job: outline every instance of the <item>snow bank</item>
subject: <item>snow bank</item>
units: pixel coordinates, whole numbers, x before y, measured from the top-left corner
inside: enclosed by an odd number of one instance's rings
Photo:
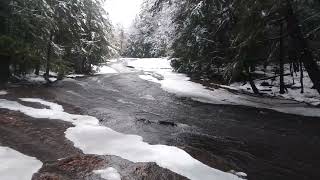
[[[0,91],[0,96],[3,95],[7,95],[9,93],[7,91],[1,90]]]
[[[58,119],[72,123],[76,126],[70,128],[65,132],[67,139],[71,140],[77,148],[81,149],[85,154],[110,155],[118,156],[133,162],[154,162],[161,166],[188,178],[194,180],[210,180],[214,179],[225,180],[233,180],[240,179],[238,176],[220,171],[210,167],[193,158],[184,151],[176,147],[163,145],[151,145],[143,141],[142,136],[122,134],[104,126],[100,126],[97,118],[91,116],[77,115],[67,113],[57,104],[52,103],[37,99],[20,99],[23,101],[40,103],[49,106],[51,109],[38,109],[22,105],[17,102],[3,99],[0,99],[0,108],[21,112],[29,116],[36,118]]]
[[[128,62],[128,65],[132,66],[139,70],[144,71],[146,75],[140,75],[139,77],[145,80],[161,84],[161,87],[168,92],[176,94],[178,96],[185,97],[189,97],[194,100],[206,103],[218,104],[239,105],[254,107],[259,108],[264,108],[274,110],[279,112],[299,115],[315,117],[320,117],[320,108],[307,107],[307,106],[304,107],[299,104],[293,104],[292,102],[275,99],[267,98],[262,98],[240,94],[235,94],[224,89],[218,89],[210,90],[198,83],[191,82],[189,77],[183,74],[173,72],[172,68],[168,59],[162,58],[154,58],[152,59],[140,59]]]
[[[86,75],[82,74],[70,74],[65,77],[70,78],[74,78],[83,77]]]
[[[96,66],[93,67],[96,72],[96,74],[114,74],[118,73],[116,70],[106,65],[104,65],[100,67]]]
[[[291,76],[286,76],[284,77],[284,81],[286,85],[292,85],[285,94],[280,94],[280,83],[279,77],[273,78],[275,79],[263,80],[259,80],[255,81],[255,83],[258,89],[271,96],[277,97],[282,97],[288,99],[290,99],[301,102],[305,102],[314,105],[320,105],[320,96],[316,89],[312,89],[313,85],[313,84],[308,75],[307,72],[304,72],[304,79],[303,77],[304,85],[304,93],[301,93],[301,91],[300,76],[296,74],[295,73],[293,77]],[[231,85],[234,88],[252,93],[251,87],[249,83],[245,84],[241,83],[235,83]],[[265,74],[271,76],[275,75],[271,72],[272,71],[268,69],[266,73],[260,71],[261,74]],[[288,66],[289,65],[285,66],[285,74],[289,74],[291,72]],[[262,86],[262,83],[267,83],[271,86]],[[293,78],[294,80],[295,84],[293,84]]]
[[[28,74],[23,78],[27,81],[33,83],[42,84],[46,83],[46,81],[44,77],[42,76],[32,74]],[[48,79],[52,82],[57,81],[57,78],[51,77]]]
[[[29,180],[31,179],[33,174],[37,172],[42,166],[42,165],[41,161],[37,160],[36,158],[27,156],[16,151],[10,148],[0,146],[0,179],[3,180]]]
[[[121,176],[120,175],[116,169],[111,167],[108,167],[108,168],[101,170],[95,170],[94,173],[100,175],[103,179],[108,180],[121,180]]]

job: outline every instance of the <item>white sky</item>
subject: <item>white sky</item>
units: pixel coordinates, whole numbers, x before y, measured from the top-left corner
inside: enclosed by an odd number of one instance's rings
[[[106,10],[109,14],[109,16],[114,25],[119,24],[123,25],[126,28],[128,28],[131,24],[134,19],[138,13],[139,13],[142,2],[142,0],[106,0],[105,7]]]

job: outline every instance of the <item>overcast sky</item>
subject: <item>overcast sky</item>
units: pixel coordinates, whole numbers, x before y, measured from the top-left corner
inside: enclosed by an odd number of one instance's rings
[[[106,0],[105,7],[106,10],[109,14],[109,16],[114,25],[118,24],[122,24],[125,28],[128,28],[131,24],[136,15],[139,13],[141,2],[142,4],[142,0]]]

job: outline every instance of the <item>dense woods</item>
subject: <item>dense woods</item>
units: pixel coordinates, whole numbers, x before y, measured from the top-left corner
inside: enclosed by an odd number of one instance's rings
[[[50,0],[1,0],[0,5],[0,71],[1,81],[7,81],[9,77],[17,77],[25,75],[27,73],[43,74],[48,79],[50,71],[56,72],[61,76],[70,72],[81,73],[91,73],[92,69],[92,65],[96,65],[112,55],[113,50],[111,42],[112,37],[112,28],[107,16],[103,8],[103,1],[97,0],[66,0],[62,1]]]
[[[179,72],[186,73],[196,78],[207,79],[212,79],[220,83],[229,84],[236,81],[245,81],[249,82],[253,91],[258,94],[260,93],[255,84],[254,80],[260,77],[256,72],[257,68],[261,70],[271,69],[275,77],[280,77],[280,92],[285,93],[287,85],[283,78],[295,74],[300,75],[301,92],[304,92],[304,78],[307,73],[313,83],[313,87],[320,92],[320,72],[319,67],[320,45],[320,2],[313,0],[267,0],[263,1],[251,0],[198,0],[194,1],[186,0],[144,0],[139,14],[136,18],[129,32],[125,32],[122,26],[112,26],[103,7],[104,0],[68,0],[64,1],[46,0],[2,0],[0,10],[1,26],[0,31],[1,81],[7,81],[10,77],[15,78],[30,73],[43,75],[48,80],[51,71],[56,72],[59,77],[69,73],[77,73],[88,74],[92,73],[92,65],[97,65],[116,54],[128,57],[146,58],[151,57],[171,57],[173,67]]]
[[[255,75],[254,71],[258,67],[266,68],[271,66],[276,76],[280,76],[282,94],[285,90],[285,85],[283,81],[285,75],[285,67],[290,67],[290,74],[299,72],[304,77],[303,70],[307,71],[316,89],[320,92],[320,73],[319,68],[320,36],[320,2],[313,0],[267,0],[263,1],[251,0],[229,0],[225,1],[215,0],[198,0],[194,1],[184,0],[146,0],[139,16],[136,21],[129,39],[129,44],[126,55],[136,57],[152,57],[171,56],[173,66],[177,71],[204,78],[215,79],[227,84],[236,81],[249,81],[255,93],[259,93],[253,81]],[[301,80],[301,87],[303,92],[303,78]]]

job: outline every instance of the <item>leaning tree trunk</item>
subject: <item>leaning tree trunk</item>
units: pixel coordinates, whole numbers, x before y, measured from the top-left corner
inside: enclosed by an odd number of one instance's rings
[[[10,57],[8,56],[1,55],[0,58],[0,84],[2,83],[6,83],[8,81],[10,74],[10,68],[9,70],[10,62]]]
[[[299,51],[302,53],[301,60],[303,63],[305,68],[308,73],[310,78],[314,85],[314,87],[318,92],[320,95],[320,71],[319,67],[317,63],[314,59],[313,55],[308,46],[307,40],[304,37],[297,18],[293,11],[292,2],[292,0],[287,0],[287,6],[288,10],[287,19],[287,26],[288,32],[291,37],[296,40],[296,41],[299,46]]]
[[[254,82],[253,77],[252,79],[252,75],[249,69],[249,67],[245,67],[246,69],[247,74],[248,78],[248,80],[252,89],[254,93],[255,94],[261,95],[260,94],[260,93]]]

